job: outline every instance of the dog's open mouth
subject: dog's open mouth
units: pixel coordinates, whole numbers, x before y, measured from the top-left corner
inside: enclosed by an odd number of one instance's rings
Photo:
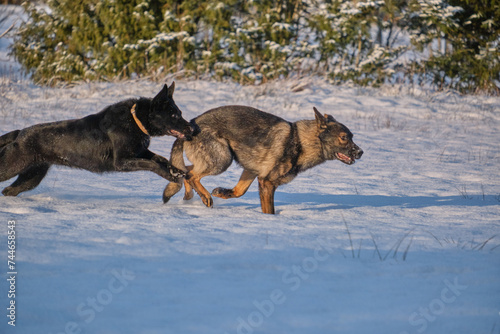
[[[178,131],[172,129],[167,131],[167,135],[170,135],[175,137],[179,139],[185,139],[185,135],[182,133]]]
[[[346,155],[339,152],[335,153],[336,158],[341,161],[345,163],[350,165],[351,164],[355,163],[355,160],[352,158]]]

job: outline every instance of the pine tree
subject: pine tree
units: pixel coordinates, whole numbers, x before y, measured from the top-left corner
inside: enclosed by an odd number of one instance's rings
[[[395,48],[394,43],[393,31],[400,27],[401,13],[401,7],[405,2],[385,1],[358,1],[336,0],[326,5],[311,17],[311,26],[316,30],[320,47],[320,58],[325,64],[325,70],[332,78],[336,82],[352,81],[358,84],[378,84],[384,82],[385,78],[392,74],[392,70],[389,65],[405,48],[401,46]],[[372,32],[377,27],[377,35],[373,37]],[[387,36],[385,40],[381,36]]]
[[[51,7],[52,11],[50,14],[43,10],[39,10],[33,5],[28,2],[24,2],[24,8],[32,20],[20,28],[18,37],[13,46],[13,54],[28,72],[33,72],[33,77],[35,81],[47,83],[53,80],[70,80],[74,78],[82,78],[90,69],[85,60],[86,50],[72,43],[72,35],[78,35],[78,30],[72,23],[76,21],[86,22],[85,10],[89,9],[90,0],[69,6],[69,1],[61,1],[57,6]],[[75,5],[78,11],[84,11],[79,15],[66,18],[65,14],[73,12]]]
[[[412,43],[417,46],[420,50],[428,52],[426,60],[416,63],[421,72],[431,77],[432,82],[440,88],[449,87],[465,92],[483,91],[497,94],[500,93],[500,52],[498,47],[500,32],[500,3],[495,0],[463,0],[431,1],[419,0],[413,3],[412,16]]]
[[[21,26],[18,36],[13,45],[12,51],[17,60],[23,65],[27,72],[31,72],[35,81],[46,84],[55,82],[88,79],[102,79],[119,76],[128,77],[134,74],[140,74],[148,70],[148,51],[128,52],[129,47],[143,44],[157,34],[162,17],[162,3],[158,1],[138,0],[86,0],[77,2],[69,0],[51,0],[46,3],[51,8],[49,12],[39,8],[29,2],[25,2],[24,7],[30,18],[28,22]]]
[[[297,60],[311,55],[312,49],[305,48],[299,37],[301,25],[301,19],[308,2],[300,0],[266,0],[264,1],[254,1],[246,4],[240,14],[240,20],[236,22],[236,32],[231,34],[227,41],[231,53],[224,65],[232,70],[239,69],[235,76],[242,82],[263,82],[288,75],[297,64]]]
[[[500,90],[500,2],[496,0],[450,0],[451,5],[463,8],[454,15],[459,25],[452,26],[445,36],[453,50],[451,54],[446,53],[442,58],[442,62],[450,63],[445,70],[447,76],[452,80],[459,83],[453,87],[465,92],[484,91],[499,94]]]
[[[376,85],[406,76],[410,81],[417,77],[428,80],[442,88],[451,87],[466,92],[481,90],[499,93],[500,56],[498,46],[500,31],[500,3],[496,0],[257,0],[250,1],[230,0],[84,0],[76,2],[71,0],[48,0],[50,10],[46,11],[26,2],[24,6],[30,21],[23,23],[11,51],[36,82],[51,84],[61,81],[84,80],[103,80],[143,76],[158,78],[168,73],[214,77],[220,79],[230,78],[243,83],[259,83],[305,72],[326,74],[336,83],[352,82],[363,85]],[[395,63],[399,56],[410,47],[418,56],[413,60]],[[411,38],[411,47],[398,42],[398,37],[405,34]]]

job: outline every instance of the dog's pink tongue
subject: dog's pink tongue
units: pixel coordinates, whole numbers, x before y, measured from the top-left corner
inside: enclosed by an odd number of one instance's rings
[[[350,161],[351,159],[351,158],[341,153],[338,153],[339,157],[343,160],[345,160]]]
[[[175,130],[172,130],[170,131],[172,135],[180,139],[184,138],[184,135],[181,133]]]

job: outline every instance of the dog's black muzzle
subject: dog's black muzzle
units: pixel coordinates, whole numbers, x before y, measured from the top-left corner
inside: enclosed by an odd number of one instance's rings
[[[356,145],[354,145],[354,146],[350,151],[350,155],[356,159],[360,159],[364,152],[363,151],[363,150]]]
[[[191,141],[193,138],[199,131],[197,131],[195,127],[192,126],[194,125],[187,125],[183,131],[184,137],[187,141]]]
[[[356,160],[357,160],[362,157],[363,152],[364,151],[357,146],[357,145],[353,144],[345,153],[337,152],[335,153],[335,157],[342,162],[346,164],[350,165],[354,164]]]
[[[194,120],[194,119],[190,121],[190,126],[192,130],[192,136],[194,136],[198,135],[201,131],[200,127],[198,126]]]
[[[195,135],[196,136],[200,131],[200,129],[194,122],[190,121],[192,122],[186,122],[186,125],[183,130],[182,133],[184,137],[181,139],[184,139],[188,141],[191,141]]]
[[[196,131],[194,127],[189,123],[186,121],[184,125],[185,126],[177,126],[174,128],[167,129],[165,133],[166,135],[170,135],[175,137],[179,139],[182,139],[190,141],[193,137]]]

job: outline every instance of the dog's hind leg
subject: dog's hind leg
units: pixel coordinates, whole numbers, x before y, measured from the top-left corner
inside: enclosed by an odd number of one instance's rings
[[[2,194],[6,196],[16,196],[20,193],[26,191],[31,190],[38,186],[42,180],[46,175],[51,165],[45,163],[32,166],[25,171],[20,173],[16,181],[2,191]]]
[[[203,203],[208,207],[213,207],[213,201],[211,195],[201,183],[200,181],[204,176],[216,175],[220,174],[228,168],[232,161],[232,156],[228,148],[226,147],[227,151],[225,152],[221,150],[219,155],[216,155],[217,159],[210,157],[210,159],[203,159],[203,157],[198,157],[197,164],[195,163],[192,168],[188,173],[186,179],[188,185],[186,187],[186,194],[185,198],[189,199],[192,195],[191,193],[193,188],[201,198]]]
[[[166,203],[170,200],[170,198],[180,191],[182,188],[182,182],[170,182],[166,187],[164,190],[163,195],[163,202]],[[186,190],[184,198],[184,200],[190,200],[193,196],[193,190],[191,186],[185,178],[183,181]],[[188,171],[192,171],[193,166],[188,166],[184,168]]]
[[[0,136],[0,148],[1,148],[13,142],[18,136],[20,132],[20,130],[15,130],[4,135]]]
[[[245,194],[248,189],[256,177],[254,173],[244,170],[236,186],[232,189],[222,188],[220,187],[213,190],[212,193],[213,196],[225,199],[236,198],[240,197]]]
[[[186,172],[192,169],[192,166],[186,168],[183,155],[184,149],[184,140],[177,139],[174,143],[172,147],[170,158],[171,160],[171,164],[182,171]],[[185,179],[183,180],[179,180],[176,182],[170,182],[165,188],[163,194],[163,202],[166,203],[170,200],[170,198],[180,191],[182,188],[182,182],[184,182],[186,189],[188,184]]]
[[[167,203],[170,199],[173,196],[180,191],[182,187],[182,183],[172,182],[170,182],[165,188],[163,194],[163,203]]]
[[[200,181],[203,177],[211,175],[217,175],[225,171],[231,165],[233,158],[231,150],[227,142],[221,139],[215,137],[211,134],[202,132],[193,141],[184,143],[184,147],[187,158],[193,163],[192,169],[189,170],[185,179],[187,182],[185,198],[189,199],[192,195],[191,188],[195,190],[201,198],[204,204],[208,207],[213,207],[213,201],[211,195],[203,186]]]
[[[189,183],[188,181],[184,180],[184,185],[185,189],[184,200],[191,200],[193,198],[194,194],[193,189]]]
[[[166,203],[170,200],[170,198],[180,191],[182,188],[182,183],[180,183],[170,182],[166,187],[163,194],[163,202]],[[185,189],[184,200],[190,200],[192,199],[194,194],[193,189],[190,183],[185,179],[183,180]]]
[[[8,180],[12,178],[26,170],[33,164],[34,157],[29,154],[24,153],[20,148],[20,145],[16,142],[8,144],[0,149],[0,182]]]
[[[209,174],[196,174],[191,172],[190,175],[191,176],[187,181],[187,182],[191,188],[192,187],[197,193],[200,197],[203,203],[208,207],[212,207],[213,205],[213,201],[209,192],[204,187],[201,183],[200,180],[205,176],[211,175]]]
[[[185,194],[183,199],[186,200],[190,200],[192,199],[194,194],[193,189],[189,183],[185,178],[184,180]],[[188,171],[191,171],[193,168],[192,164],[191,166],[187,166]]]

